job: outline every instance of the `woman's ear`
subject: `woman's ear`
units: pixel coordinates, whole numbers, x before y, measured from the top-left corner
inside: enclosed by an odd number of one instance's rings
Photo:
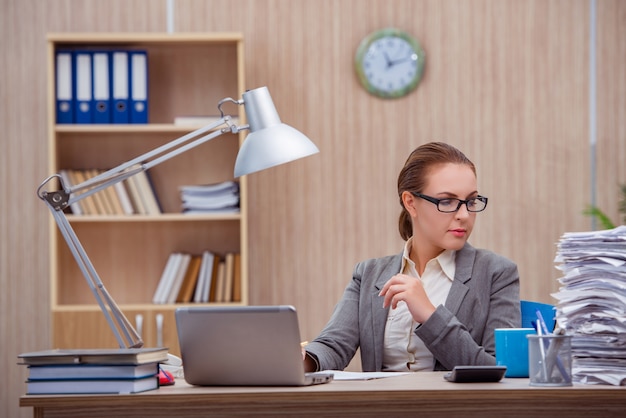
[[[417,215],[417,211],[415,206],[416,202],[416,200],[415,196],[411,193],[407,191],[403,191],[401,195],[402,200],[404,208],[405,208],[412,218],[416,217]]]

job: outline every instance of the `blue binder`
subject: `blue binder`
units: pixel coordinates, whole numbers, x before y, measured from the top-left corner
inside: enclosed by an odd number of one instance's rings
[[[94,51],[92,55],[93,65],[93,97],[94,103],[92,115],[93,117],[93,123],[102,124],[107,124],[111,123],[111,91],[110,84],[111,78],[110,71],[111,73],[110,53],[107,51]]]
[[[112,116],[112,122],[116,124],[125,124],[130,122],[129,109],[129,60],[127,51],[113,51],[111,54],[112,63],[111,70],[112,106],[111,110]]]
[[[70,124],[74,122],[73,107],[73,55],[72,51],[66,50],[57,50],[55,57],[55,80],[56,108],[56,124]]]
[[[92,110],[93,106],[92,93],[92,59],[91,52],[85,51],[76,51],[74,55],[74,76],[75,117],[75,123],[92,123]]]
[[[148,78],[147,55],[146,51],[131,51],[129,56],[130,80],[130,123],[148,123]]]

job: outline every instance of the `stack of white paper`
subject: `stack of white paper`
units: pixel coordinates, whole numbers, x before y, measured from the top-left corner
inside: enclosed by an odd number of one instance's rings
[[[234,181],[228,181],[220,183],[205,185],[182,186],[180,189],[183,213],[188,214],[214,212],[239,212],[239,184]]]
[[[562,285],[558,292],[551,295],[558,300],[556,314],[557,323],[572,336],[573,380],[581,383],[626,385],[626,226],[623,225],[610,230],[574,233],[565,233],[560,239],[555,260],[557,267],[564,275],[558,280]]]

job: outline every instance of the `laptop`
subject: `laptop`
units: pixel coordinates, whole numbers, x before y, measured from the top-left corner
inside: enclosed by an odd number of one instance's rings
[[[185,381],[193,385],[218,386],[301,386],[331,382],[333,378],[332,373],[318,372],[305,374],[300,343],[300,336],[296,309],[292,306],[281,305],[277,306],[182,307],[176,309],[175,316]]]

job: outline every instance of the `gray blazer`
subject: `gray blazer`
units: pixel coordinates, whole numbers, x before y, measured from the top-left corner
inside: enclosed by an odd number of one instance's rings
[[[495,365],[494,328],[521,327],[519,288],[519,277],[517,266],[511,261],[490,251],[475,248],[467,243],[456,255],[456,273],[445,305],[438,306],[434,314],[414,331],[436,358],[434,370],[450,370],[456,365]],[[383,297],[377,296],[385,282],[400,271],[402,254],[359,262],[355,267],[352,280],[347,286],[328,323],[317,338],[306,346],[307,354],[315,359],[319,370],[344,370],[360,347],[362,371],[382,371],[384,331],[389,308],[383,310]]]

